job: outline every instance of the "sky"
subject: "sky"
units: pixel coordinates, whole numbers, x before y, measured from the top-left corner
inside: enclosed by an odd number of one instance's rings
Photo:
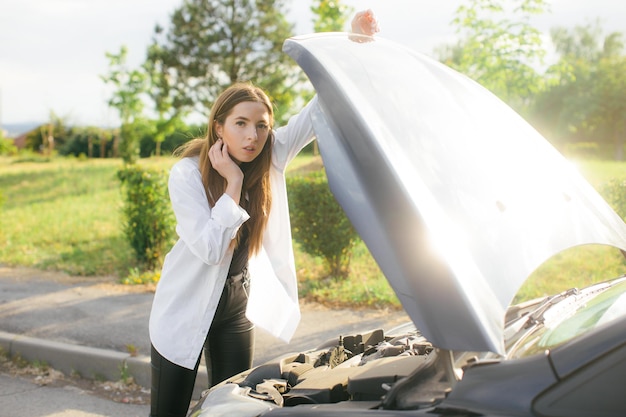
[[[128,63],[136,68],[144,61],[146,48],[150,43],[155,23],[168,28],[170,15],[184,0],[0,0],[0,127],[11,123],[46,122],[52,112],[71,125],[113,126],[120,123],[115,110],[108,107],[106,103],[111,94],[111,87],[105,85],[99,76],[109,71],[105,52],[117,53],[123,44],[129,48]],[[425,54],[434,55],[435,47],[454,42],[455,35],[450,23],[457,8],[463,0],[343,0],[355,10],[372,9],[380,22],[381,30],[378,36],[398,42]],[[626,16],[621,0],[551,0],[551,14],[539,17],[534,21],[536,26],[547,34],[552,27],[559,26],[570,28],[599,19],[606,34],[615,31],[626,33]],[[288,19],[295,24],[295,34],[312,33],[311,0],[288,0]]]

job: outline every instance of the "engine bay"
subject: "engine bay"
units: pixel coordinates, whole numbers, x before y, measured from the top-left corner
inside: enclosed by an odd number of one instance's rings
[[[201,402],[210,402],[211,392],[221,387],[236,384],[236,394],[270,404],[271,408],[343,403],[360,404],[365,408],[414,409],[433,405],[444,398],[450,387],[446,372],[437,351],[411,324],[388,336],[379,329],[360,334],[344,336],[331,340],[309,351],[284,355],[266,363],[234,376],[205,392]],[[399,381],[411,381],[404,387],[426,386],[430,387],[426,392],[411,390],[407,393]]]

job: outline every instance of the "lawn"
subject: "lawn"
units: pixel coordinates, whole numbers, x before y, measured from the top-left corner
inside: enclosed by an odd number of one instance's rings
[[[117,171],[122,165],[121,161],[109,159],[55,159],[48,161],[18,162],[14,159],[2,158],[0,162],[0,189],[4,199],[1,209],[0,226],[0,263],[11,266],[26,266],[47,270],[59,270],[74,275],[127,277],[137,266],[133,260],[132,251],[122,233],[120,213],[121,194]],[[353,250],[351,261],[351,274],[349,280],[337,280],[326,277],[321,260],[305,254],[295,245],[296,260],[302,297],[335,306],[375,306],[398,307],[398,301],[363,243],[359,243]],[[623,274],[626,268],[623,258],[615,251],[595,247],[590,249],[578,248],[557,256],[537,270],[520,291],[517,299],[526,299]],[[613,178],[626,179],[626,163],[590,161],[576,164],[582,173],[598,189]],[[320,169],[322,164],[318,158],[302,154],[291,165],[289,174],[293,175]],[[141,164],[167,171],[175,159],[164,157],[141,160]]]

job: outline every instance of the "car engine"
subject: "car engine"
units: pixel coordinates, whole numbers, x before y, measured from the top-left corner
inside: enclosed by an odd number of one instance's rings
[[[234,376],[205,392],[197,409],[210,407],[217,396],[211,393],[230,386],[229,400],[232,404],[233,395],[264,402],[270,408],[276,408],[349,402],[355,405],[357,401],[364,409],[371,408],[413,409],[431,406],[445,397],[450,387],[447,370],[442,365],[437,351],[410,323],[391,331],[388,337],[379,329],[360,334],[338,337],[308,352],[288,354]],[[410,381],[404,388],[400,381]],[[415,390],[417,385],[426,388]]]

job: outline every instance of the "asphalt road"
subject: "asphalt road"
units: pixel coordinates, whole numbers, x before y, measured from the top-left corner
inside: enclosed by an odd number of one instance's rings
[[[43,357],[56,349],[56,355],[65,356],[61,362],[69,361],[71,369],[80,369],[80,359],[94,361],[90,355],[81,356],[85,352],[115,357],[128,354],[129,348],[137,352],[138,360],[145,370],[150,349],[148,334],[148,320],[153,294],[152,288],[121,286],[109,278],[81,278],[29,269],[0,267],[0,331],[5,335],[5,341],[11,337],[26,338],[32,350]],[[121,404],[105,400],[73,386],[41,386],[27,379],[0,374],[0,417],[52,417],[147,416],[148,405]],[[305,350],[332,338],[378,328],[387,329],[409,320],[403,311],[332,309],[305,303],[302,307],[302,321],[291,343],[287,344],[261,332],[257,332],[255,352],[255,366],[284,353]],[[145,384],[146,376],[137,379]],[[48,363],[52,362],[59,356],[52,356]]]
[[[149,413],[149,405],[142,405],[124,404],[101,398],[72,385],[58,386],[42,386],[29,379],[21,377],[14,377],[0,373],[0,417],[147,417]]]

